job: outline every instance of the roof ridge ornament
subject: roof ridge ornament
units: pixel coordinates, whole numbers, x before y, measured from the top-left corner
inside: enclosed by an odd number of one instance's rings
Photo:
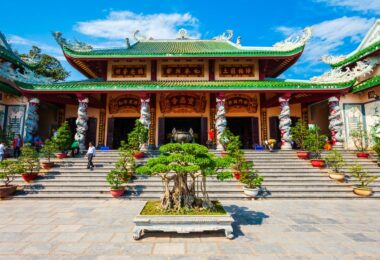
[[[338,68],[330,70],[319,76],[312,77],[310,80],[317,83],[324,83],[329,82],[334,83],[351,81],[364,76],[368,75],[372,73],[376,65],[380,64],[380,57],[370,57],[365,60],[357,62],[356,66],[351,69],[349,68],[344,69],[342,68]]]
[[[321,57],[321,60],[325,63],[330,65],[338,63],[346,59],[348,57],[345,55],[334,56],[332,55],[325,55]]]
[[[53,36],[57,42],[62,48],[65,47],[71,50],[79,52],[88,52],[94,49],[93,48],[91,45],[90,45],[86,43],[78,41],[79,40],[71,41],[70,41],[62,37],[62,33],[60,32],[52,32]]]
[[[140,36],[139,33],[140,35],[140,30],[137,29],[134,33],[133,36],[136,42],[140,42],[147,41],[147,37],[143,35]],[[151,37],[150,39],[152,39]]]
[[[21,70],[24,72],[21,72],[20,68],[13,69],[12,64],[9,62],[3,62],[5,63],[0,63],[0,76],[4,78],[25,83],[36,84],[44,84],[53,83],[54,81],[52,78],[44,77],[25,67]]]
[[[232,39],[233,35],[233,30],[229,29],[227,30],[220,35],[216,36],[211,39],[215,40],[226,41],[230,41]]]
[[[288,50],[292,50],[305,45],[308,42],[312,35],[312,31],[311,27],[305,27],[302,33],[293,34],[283,41],[277,43],[273,45],[273,48],[276,49],[284,51]]]
[[[1,46],[8,50],[13,52],[13,51],[10,45],[7,40],[5,35],[0,31],[0,46]]]
[[[182,40],[187,40],[189,39],[187,30],[183,28],[182,28],[178,31],[178,35],[177,39]]]

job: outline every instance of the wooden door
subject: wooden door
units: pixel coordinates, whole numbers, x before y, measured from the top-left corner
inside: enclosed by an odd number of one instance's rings
[[[111,150],[113,147],[113,141],[114,127],[115,119],[113,118],[109,118],[108,121],[107,138],[107,145]]]
[[[158,120],[158,146],[160,146],[164,144],[165,144],[165,138],[166,140],[165,133],[165,119],[164,117],[160,117]]]
[[[96,141],[97,127],[97,118],[93,117],[90,117],[87,122],[88,124],[88,129],[86,135],[86,139],[85,144],[87,148],[90,141],[91,142],[95,145]]]
[[[205,145],[206,145],[208,137],[208,122],[207,117],[202,117],[201,120],[201,125],[200,129],[201,127],[200,140],[200,144]]]
[[[259,144],[259,131],[258,118],[256,117],[252,117],[251,120],[252,137],[252,144],[250,148],[251,149],[255,146],[253,145]]]

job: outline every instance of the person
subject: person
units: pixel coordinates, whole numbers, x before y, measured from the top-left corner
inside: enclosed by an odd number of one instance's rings
[[[20,150],[23,145],[23,141],[18,133],[13,140],[12,144],[14,152],[14,157],[17,158],[20,156],[21,152],[21,150]]]
[[[94,167],[94,165],[92,161],[95,156],[96,152],[96,148],[95,147],[92,143],[93,142],[89,142],[89,146],[87,154],[88,160],[87,169],[91,169],[91,171]]]
[[[57,131],[54,127],[52,130],[52,135],[54,139],[57,135]]]
[[[5,146],[3,141],[1,142],[0,143],[0,161],[1,163],[4,159],[5,153]]]
[[[40,136],[39,135],[35,135],[35,137],[33,139],[33,143],[37,152],[39,153],[43,145],[43,142]]]
[[[71,145],[72,155],[72,157],[74,157],[79,154],[79,141],[75,140],[74,141]]]

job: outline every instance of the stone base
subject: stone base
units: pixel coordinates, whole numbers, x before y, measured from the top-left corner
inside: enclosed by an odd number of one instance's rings
[[[234,220],[229,214],[224,215],[207,215],[203,216],[185,215],[166,215],[168,216],[160,215],[154,216],[140,215],[136,216],[134,220],[135,226],[133,233],[133,237],[136,241],[141,238],[144,230],[170,232],[183,233],[198,232],[211,231],[224,230],[225,236],[229,239],[233,239],[233,231],[232,224]]]
[[[289,143],[285,143],[281,145],[281,150],[292,150],[292,145]]]

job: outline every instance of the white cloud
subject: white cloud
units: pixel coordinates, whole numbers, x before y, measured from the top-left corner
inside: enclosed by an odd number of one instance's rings
[[[122,39],[129,37],[131,38],[136,30],[140,30],[142,35],[159,39],[172,39],[177,37],[178,29],[182,27],[186,28],[190,36],[196,38],[200,36],[198,29],[199,20],[188,13],[181,14],[179,13],[174,13],[166,14],[162,13],[154,14],[138,14],[128,11],[110,11],[109,15],[104,19],[99,19],[95,20],[78,22],[74,28],[77,31],[88,36],[106,38],[111,40]]]
[[[354,11],[365,12],[365,13],[369,12],[373,12],[377,14],[380,14],[380,1],[378,0],[316,0],[314,1],[319,2],[327,4],[331,6],[343,7],[346,8],[350,9]]]
[[[306,46],[303,54],[299,62],[294,67],[294,72],[298,73],[302,71],[305,73],[319,73],[320,69],[315,66],[321,64],[320,60],[323,55],[331,54],[334,55],[348,54],[346,49],[342,54],[342,47],[348,43],[356,43],[357,46],[373,24],[375,19],[368,19],[356,16],[352,17],[347,17],[345,16],[337,19],[324,21],[320,23],[311,26],[313,34],[311,40]],[[287,35],[299,30],[299,28],[293,27],[287,27],[281,26],[276,28],[277,30]]]

